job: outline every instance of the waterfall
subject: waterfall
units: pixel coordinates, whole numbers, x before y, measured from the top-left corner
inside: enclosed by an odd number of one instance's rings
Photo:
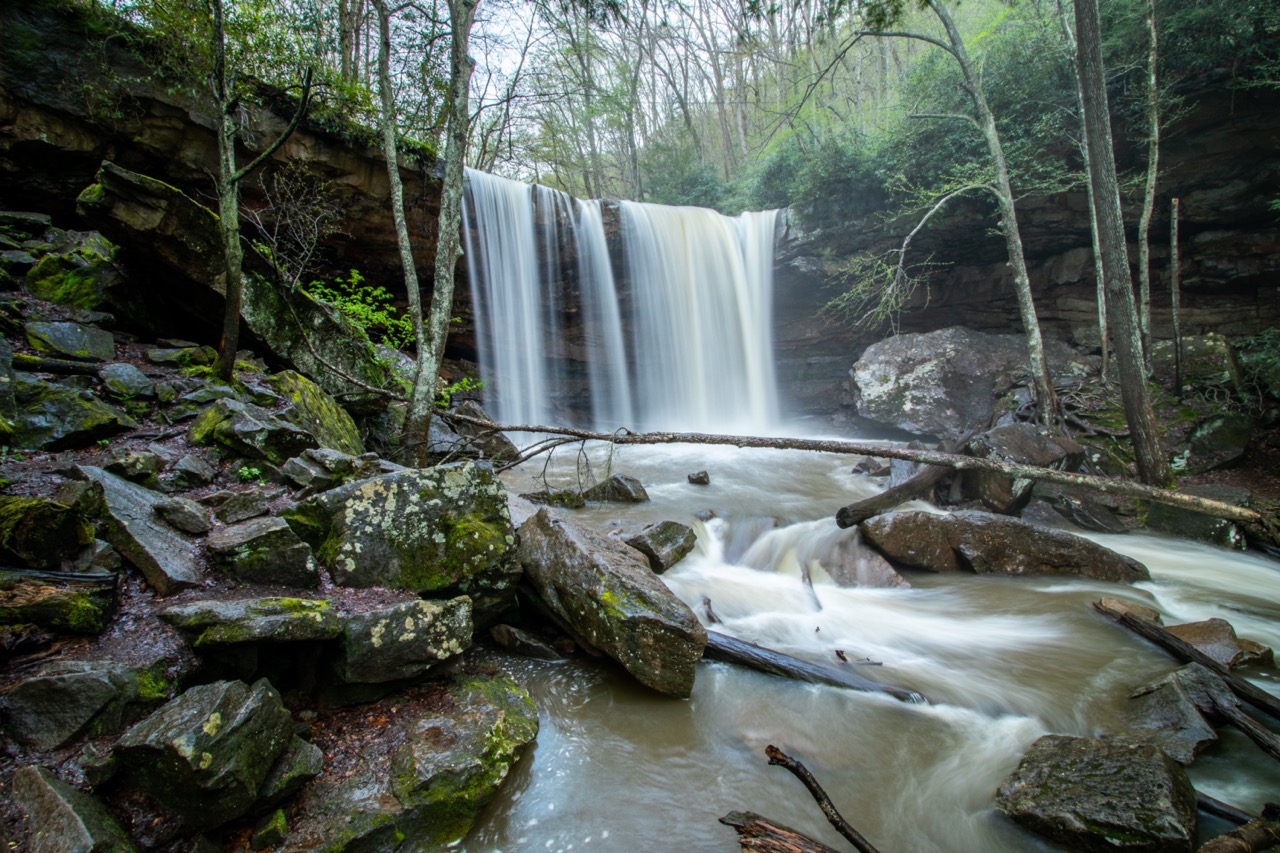
[[[706,209],[620,202],[620,265],[615,269],[606,235],[602,202],[573,199],[564,193],[469,170],[464,206],[465,237],[486,403],[492,415],[503,423],[532,424],[584,420],[597,429],[763,430],[777,414],[771,326],[773,244],[776,212],[748,213],[734,219]]]

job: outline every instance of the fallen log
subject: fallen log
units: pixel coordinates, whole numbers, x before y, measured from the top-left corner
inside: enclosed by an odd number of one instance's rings
[[[27,372],[40,372],[67,375],[85,375],[95,377],[99,376],[99,364],[87,362],[43,357],[20,353],[14,353],[11,366],[16,370]]]
[[[852,441],[724,435],[693,433],[632,433],[624,429],[614,433],[602,433],[572,428],[535,425],[501,425],[481,419],[454,414],[452,418],[486,428],[512,433],[537,433],[624,445],[690,444],[734,446],[744,448],[786,449],[900,459],[959,470],[982,470],[995,472],[1010,477],[1077,486],[1107,494],[1152,501],[1186,509],[1242,524],[1250,537],[1262,543],[1280,545],[1280,526],[1274,516],[1254,509],[1133,482],[937,451],[914,449],[899,445]]]
[[[1199,848],[1199,853],[1257,853],[1272,849],[1280,844],[1280,805],[1269,803],[1263,809],[1262,816],[1211,840]]]
[[[752,812],[734,811],[718,819],[720,823],[733,827],[738,832],[740,849],[752,853],[839,853],[833,849],[786,826]]]
[[[1238,825],[1243,825],[1253,820],[1254,816],[1232,805],[1197,791],[1197,808],[1201,811]]]
[[[1280,700],[1234,674],[1225,666],[1163,628],[1148,620],[1120,610],[1101,601],[1093,602],[1094,608],[1145,639],[1159,646],[1175,658],[1185,662],[1195,662],[1205,667],[1222,678],[1237,696],[1275,719],[1280,720]]]
[[[838,509],[836,516],[836,524],[843,529],[853,527],[870,518],[890,510],[910,500],[928,496],[939,481],[952,470],[946,467],[929,465],[922,468],[906,481],[896,486],[891,487],[876,495]]]
[[[819,683],[866,692],[877,692],[887,694],[900,701],[916,704],[926,702],[925,698],[916,692],[878,682],[842,669],[797,658],[741,640],[710,629],[703,657],[737,664],[770,674],[812,683]]]
[[[766,752],[770,765],[782,766],[798,778],[809,791],[832,826],[861,853],[878,853],[875,847],[853,827],[847,821],[838,811],[818,781],[803,764],[772,745],[767,745]]]

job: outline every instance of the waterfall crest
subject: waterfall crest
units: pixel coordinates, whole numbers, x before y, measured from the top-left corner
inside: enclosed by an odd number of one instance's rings
[[[486,404],[494,418],[514,425],[587,421],[594,429],[764,430],[777,416],[771,326],[773,248],[776,210],[728,217],[707,209],[619,202],[620,231],[612,255],[601,201],[576,200],[563,193],[469,170],[464,205],[465,235]]]

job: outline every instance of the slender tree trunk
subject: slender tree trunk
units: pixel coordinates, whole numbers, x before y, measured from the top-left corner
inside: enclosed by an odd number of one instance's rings
[[[1174,395],[1181,400],[1183,379],[1181,322],[1180,317],[1180,268],[1179,243],[1179,199],[1174,197],[1171,201],[1170,222],[1170,269],[1171,313],[1174,359],[1175,370],[1174,375]]]
[[[1158,175],[1160,122],[1157,75],[1158,53],[1155,0],[1148,0],[1147,20],[1149,33],[1147,112],[1148,128],[1148,157],[1143,206],[1139,224],[1138,239],[1139,258],[1138,263],[1139,282],[1138,295],[1139,320],[1145,367],[1148,377],[1151,373],[1151,328],[1150,225],[1154,209]]]
[[[996,196],[1020,315],[1028,345],[1029,359],[1039,406],[1039,418],[1042,423],[1052,426],[1057,420],[1057,402],[1048,370],[1043,341],[1029,281],[1007,163],[994,116],[985,98],[979,77],[970,61],[963,41],[951,17],[939,0],[928,0],[928,5],[943,24],[953,53],[962,70],[966,89],[978,113],[978,125],[987,144],[994,168]]]
[[[1091,156],[1090,174],[1099,229],[1099,242],[1096,248],[1102,260],[1111,328],[1120,383],[1120,391],[1137,463],[1139,477],[1144,483],[1163,486],[1173,483],[1172,472],[1161,450],[1157,428],[1146,384],[1146,375],[1122,219],[1100,45],[1100,28],[1097,0],[1075,0],[1078,63],[1084,97],[1084,126]]]
[[[243,255],[239,230],[239,200],[235,148],[236,134],[234,85],[226,65],[224,20],[222,0],[213,0],[214,89],[219,112],[217,189],[219,200],[219,229],[223,244],[225,275],[225,304],[217,372],[224,379],[232,378],[238,345],[243,276],[242,267]]]

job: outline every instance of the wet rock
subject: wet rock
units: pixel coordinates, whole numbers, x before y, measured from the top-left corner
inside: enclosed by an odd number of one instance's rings
[[[582,492],[570,489],[558,490],[549,489],[531,493],[522,493],[518,497],[532,504],[557,507],[568,509],[580,509],[585,507],[586,500]]]
[[[274,464],[282,464],[287,459],[319,445],[311,434],[257,406],[230,399],[220,399],[192,423],[189,432],[189,439],[196,445],[219,444],[250,459],[264,459]]]
[[[83,548],[73,561],[63,564],[63,570],[80,573],[115,573],[122,567],[122,557],[108,542],[96,539]]]
[[[169,348],[155,348],[145,351],[144,356],[149,363],[160,365],[170,365],[175,367],[184,368],[199,366],[210,366],[217,362],[218,355],[217,350],[209,346],[192,346]]]
[[[0,569],[0,625],[34,625],[79,634],[99,634],[104,630],[116,607],[115,577],[74,582],[44,577],[36,577]]]
[[[234,524],[267,514],[272,503],[283,494],[283,490],[276,488],[252,488],[246,491],[228,493],[225,498],[216,504],[215,514],[219,520],[227,524]]]
[[[59,780],[45,767],[29,766],[20,769],[13,775],[12,790],[14,801],[25,813],[29,836],[29,849],[34,853],[127,853],[137,849],[129,835],[114,818],[108,809],[93,797]]]
[[[1214,333],[1204,335],[1183,336],[1181,340],[1181,368],[1184,386],[1219,386],[1234,392],[1241,388],[1240,370],[1231,344],[1224,336]],[[1167,388],[1172,388],[1175,371],[1175,355],[1172,341],[1168,339],[1157,339],[1152,342],[1152,370],[1154,379]]]
[[[115,342],[111,333],[92,327],[69,322],[28,322],[26,326],[27,343],[37,351],[57,357],[89,361],[108,361],[115,357]]]
[[[189,454],[184,456],[175,463],[172,469],[172,484],[178,488],[194,489],[208,484],[217,476],[217,470],[197,456]]]
[[[270,380],[271,386],[288,401],[288,408],[280,415],[283,419],[310,433],[320,447],[333,449],[357,456],[365,452],[359,431],[352,417],[336,400],[308,378],[294,371],[283,371],[272,376]]]
[[[181,531],[196,535],[209,532],[212,528],[208,511],[202,506],[189,498],[175,497],[159,501],[155,505],[155,511],[171,526]]]
[[[649,501],[649,496],[639,480],[628,475],[620,474],[613,474],[604,481],[596,484],[586,490],[583,494],[584,500],[591,501],[627,503],[637,503]]]
[[[336,666],[339,677],[349,683],[380,683],[417,677],[439,662],[460,654],[472,645],[471,600],[462,596],[448,601],[411,601],[348,617],[343,626],[342,651]]]
[[[281,467],[281,474],[296,486],[314,491],[324,491],[350,481],[406,470],[403,466],[384,460],[371,453],[355,456],[328,448],[306,450],[301,456],[292,458]]]
[[[15,381],[16,413],[13,426],[13,442],[18,446],[30,449],[57,450],[80,448],[137,427],[137,423],[121,411],[102,402],[87,391],[81,392],[54,383],[23,377]]]
[[[282,808],[277,810],[261,821],[255,828],[249,842],[250,848],[256,851],[264,850],[278,847],[284,843],[288,833],[288,825],[285,813]]]
[[[1256,663],[1270,664],[1274,657],[1270,648],[1251,640],[1238,638],[1233,627],[1227,621],[1217,618],[1202,621],[1169,626],[1168,631],[1193,646],[1212,659],[1230,668]]]
[[[190,636],[195,648],[265,642],[288,642],[333,639],[342,634],[343,624],[329,601],[282,597],[269,597],[255,599],[228,601],[210,599],[170,606],[159,612],[159,618]]]
[[[697,538],[692,528],[674,521],[662,521],[648,526],[638,534],[626,540],[626,544],[636,549],[645,555],[654,573],[662,574],[690,553],[696,545]]]
[[[1038,481],[1032,489],[1033,499],[1043,501],[1051,512],[1079,528],[1089,531],[1107,533],[1124,533],[1128,529],[1113,510],[1093,497],[1059,486]]]
[[[841,539],[831,552],[820,557],[819,564],[837,586],[855,588],[908,588],[912,585],[880,554],[862,543],[860,536],[849,536]]]
[[[452,425],[457,434],[465,440],[465,446],[469,452],[495,462],[506,462],[514,460],[520,455],[515,445],[504,433],[492,431],[478,426],[455,420]],[[467,400],[458,405],[454,411],[460,415],[492,422],[492,419],[478,403],[472,400]]]
[[[17,565],[37,569],[58,569],[63,562],[73,560],[83,548],[93,541],[93,529],[79,512],[61,504],[44,498],[0,495],[0,558],[10,565]]]
[[[1013,518],[982,512],[964,511],[945,515],[923,512],[898,512],[881,515],[863,522],[859,527],[866,542],[895,564],[934,572],[967,571],[1016,575],[1072,574],[1112,582],[1131,582],[1148,578],[1150,574],[1142,564],[1081,537],[1061,531],[1035,527]]]
[[[6,736],[38,752],[60,748],[81,736],[96,737],[118,733],[123,724],[127,707],[163,698],[163,681],[148,669],[136,669],[106,661],[65,661],[46,666],[36,674],[22,679],[0,697],[0,716]]]
[[[1199,422],[1191,432],[1188,442],[1188,453],[1182,468],[1186,473],[1196,474],[1235,466],[1242,459],[1252,436],[1253,421],[1246,413],[1228,412],[1214,415]]]
[[[1149,505],[1147,524],[1153,530],[1185,538],[1208,542],[1230,548],[1241,549],[1246,548],[1246,539],[1243,529],[1235,523],[1209,515],[1178,507],[1153,502]],[[1207,484],[1183,486],[1180,491],[1191,496],[1208,498],[1235,506],[1249,506],[1252,499],[1252,493],[1247,489],[1233,486]]]
[[[1054,435],[1044,428],[1030,423],[1015,423],[997,427],[973,437],[965,447],[966,455],[998,462],[1026,465],[1065,471],[1078,469],[1084,458],[1084,448],[1067,438]],[[961,487],[964,498],[980,500],[988,509],[998,513],[1015,515],[1023,509],[1031,499],[1034,481],[1012,478],[992,471],[962,471]]]
[[[103,522],[103,537],[142,572],[150,585],[164,596],[202,583],[202,574],[195,558],[194,540],[162,522],[155,507],[166,499],[163,495],[132,483],[103,469],[91,466],[77,466],[76,470],[80,476],[101,488],[101,500],[98,508]]]
[[[504,649],[514,654],[536,659],[552,661],[563,660],[564,656],[549,644],[529,633],[513,626],[505,624],[498,624],[491,627],[489,633],[494,642]]]
[[[996,796],[996,808],[1022,826],[1074,851],[1190,851],[1196,836],[1196,793],[1182,768],[1153,745],[1121,739],[1098,739],[1048,735],[1037,740],[1028,750],[1016,771],[1001,784]]]
[[[1219,739],[1211,721],[1218,717],[1215,707],[1217,702],[1225,703],[1222,707],[1234,707],[1237,703],[1229,688],[1218,676],[1198,664],[1190,664],[1134,691],[1126,713],[1134,736],[1153,742],[1169,756],[1182,765],[1189,765],[1200,751]]]
[[[325,849],[333,853],[400,849],[441,850],[465,836],[508,775],[514,763],[538,732],[537,712],[529,693],[504,675],[490,678],[469,678],[456,683],[447,709],[418,719],[406,725],[403,745],[392,755],[390,772],[376,770],[365,760],[346,778],[322,777],[304,791],[298,808],[302,817],[285,842],[286,849]],[[412,845],[401,846],[409,838]]]
[[[515,541],[506,506],[506,493],[486,462],[466,462],[419,470],[406,470],[354,482],[306,499],[283,514],[293,528],[331,568],[335,583],[357,587],[380,586],[437,594],[454,593],[471,595],[477,624],[484,625],[512,598],[519,569],[512,558]]]
[[[115,448],[102,465],[104,469],[129,481],[150,487],[156,484],[156,476],[164,466],[164,460],[154,452],[127,448]]]
[[[155,799],[163,808],[177,816],[190,830],[205,831],[247,813],[257,800],[270,769],[287,750],[293,738],[293,722],[275,690],[263,679],[251,686],[239,681],[223,681],[191,688],[127,731],[114,748],[123,780]]]
[[[1103,597],[1099,602],[1105,607],[1112,610],[1133,615],[1151,622],[1157,625],[1163,625],[1160,612],[1156,609],[1124,600],[1107,597]]]
[[[0,335],[0,439],[7,440],[12,436],[18,412],[15,396],[17,378],[12,365],[12,347],[7,337]]]
[[[129,399],[155,396],[155,383],[134,365],[123,362],[105,365],[98,371],[104,386],[111,395],[119,399]]]
[[[254,583],[312,589],[316,588],[320,581],[310,547],[303,542],[284,519],[276,517],[261,517],[217,529],[206,538],[206,546],[217,564],[223,569],[241,580]]]
[[[692,612],[654,574],[638,552],[542,508],[520,528],[520,545],[517,556],[535,590],[560,625],[581,645],[598,650],[617,661],[640,682],[661,692],[687,698],[693,686],[695,666],[706,643],[706,633]]]
[[[891,468],[888,462],[882,459],[871,457],[863,457],[853,466],[852,473],[859,474],[863,474],[872,477],[882,477],[889,476]]]
[[[324,754],[319,748],[298,736],[294,736],[279,759],[275,762],[259,789],[257,799],[252,808],[253,813],[277,806],[296,794],[310,781],[319,775],[324,770]]]
[[[896,335],[869,346],[850,371],[854,384],[855,403],[858,415],[911,432],[953,440],[990,423],[995,412],[997,400],[1017,384],[1030,383],[1026,339],[1015,335],[988,335],[956,326],[928,333]],[[1074,351],[1061,342],[1045,340],[1049,360],[1054,369],[1063,369],[1076,360]]]
[[[688,484],[705,486],[710,484],[710,477],[708,471],[702,470],[687,475]]]

